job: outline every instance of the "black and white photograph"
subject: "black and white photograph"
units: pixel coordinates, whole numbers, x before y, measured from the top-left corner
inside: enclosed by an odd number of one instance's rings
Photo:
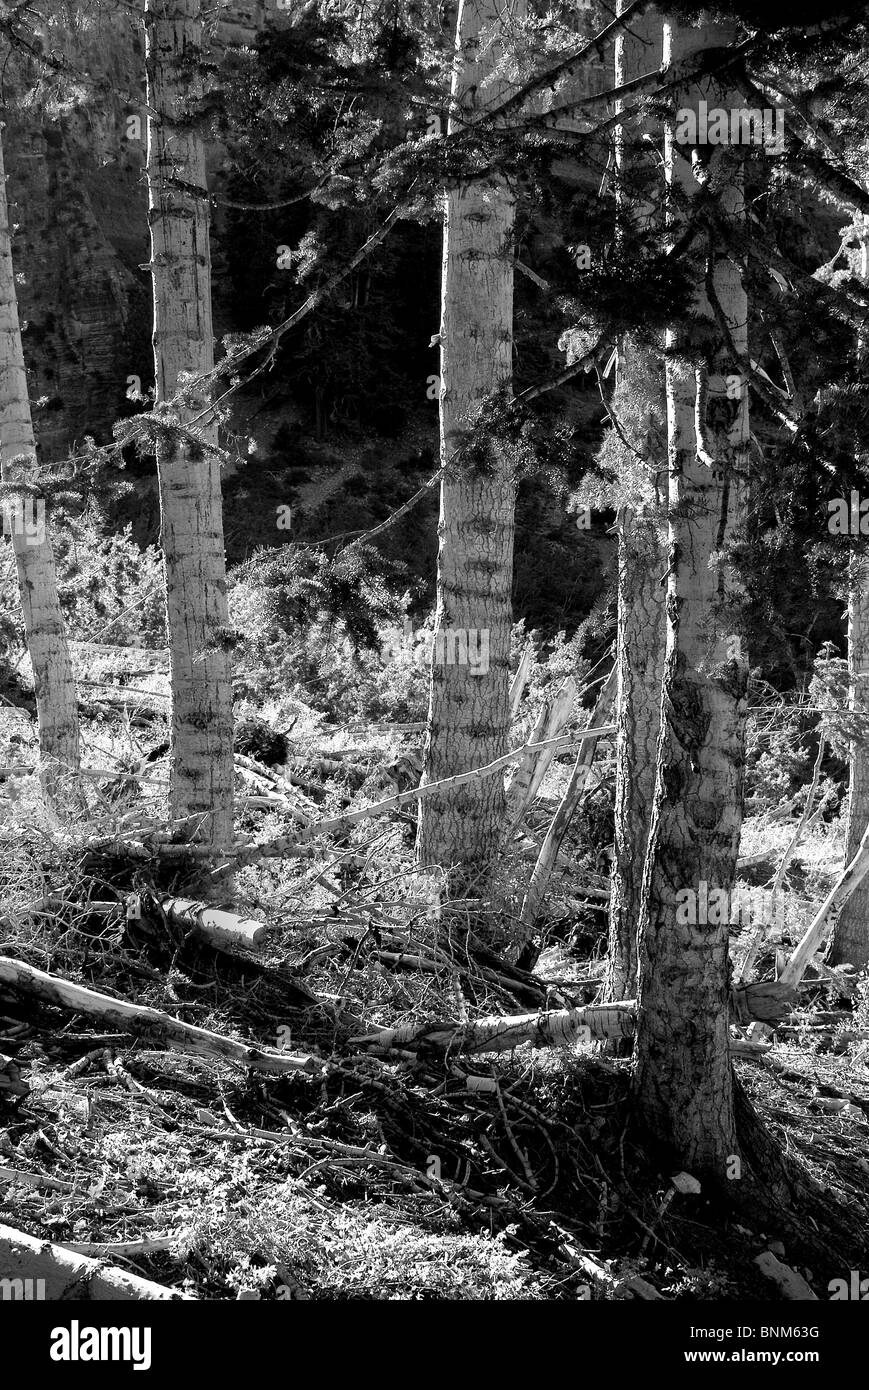
[[[446,1354],[448,1304],[473,1308],[474,1339],[543,1349],[542,1316],[568,1316],[573,1375],[721,1363],[832,1366],[863,1320],[821,1306],[869,1299],[869,3],[671,0],[0,0],[0,1364],[21,1378],[140,1371],[188,1385],[215,1335],[295,1359],[301,1339],[338,1356],[367,1324],[379,1375],[415,1378],[430,1354],[417,1340],[389,1367],[405,1319]],[[282,1303],[277,1309],[202,1317],[195,1304]],[[360,1314],[339,1337],[328,1330],[337,1305]]]

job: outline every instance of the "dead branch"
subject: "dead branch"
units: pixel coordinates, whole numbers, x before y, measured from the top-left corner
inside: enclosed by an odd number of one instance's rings
[[[128,1257],[168,1251],[176,1244],[177,1237],[169,1236],[159,1236],[157,1237],[148,1237],[127,1241],[105,1242],[85,1242],[81,1243],[63,1242],[61,1248],[75,1253],[89,1256],[93,1258],[104,1259],[108,1256],[117,1255]]]
[[[550,747],[554,753],[570,747],[576,740],[576,735],[571,734],[546,743],[529,744],[505,754],[488,765],[399,793],[384,800],[337,817],[314,821],[296,837],[281,837],[257,845],[236,847],[230,852],[239,865],[246,865],[266,857],[281,857],[289,853],[297,853],[301,847],[316,836],[342,833],[355,823],[396,809],[430,795],[494,774],[530,750],[537,751]],[[598,729],[584,731],[582,737],[600,737],[614,733],[614,725]]]

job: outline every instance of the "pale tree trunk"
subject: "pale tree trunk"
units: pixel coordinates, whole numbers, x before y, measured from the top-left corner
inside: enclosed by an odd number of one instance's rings
[[[631,997],[636,990],[637,934],[641,915],[643,872],[655,785],[666,624],[664,599],[665,557],[654,522],[625,508],[619,526],[616,664],[617,676],[615,762],[615,826],[605,998]]]
[[[227,644],[228,620],[219,463],[209,447],[217,444],[217,429],[206,412],[204,422],[194,426],[203,448],[164,435],[158,442],[157,457],[171,661],[172,703],[170,811],[173,821],[184,821],[184,837],[206,843],[229,844],[233,836],[232,692]],[[196,129],[179,119],[181,103],[197,93],[196,65],[199,60],[202,34],[199,0],[147,0],[145,21],[148,116],[148,177],[154,307],[153,339],[158,403],[170,401],[186,375],[208,373],[214,365],[210,273],[209,218],[203,139]],[[170,416],[184,425],[206,410],[208,391],[198,391]]]
[[[655,784],[664,652],[666,639],[665,600],[666,557],[654,516],[662,511],[661,478],[652,470],[659,462],[651,429],[633,431],[632,445],[649,460],[649,472],[637,460],[625,459],[625,477],[632,479],[630,500],[619,507],[616,664],[615,823],[607,963],[603,998],[620,999],[636,993],[637,935],[641,913],[643,871]],[[660,18],[653,14],[639,16],[615,44],[615,85],[621,85],[654,68],[661,60],[662,30]],[[663,374],[659,359],[629,340],[620,347],[614,410],[623,427],[622,400],[629,401],[637,382],[649,393],[651,380],[663,396]],[[615,135],[617,194],[622,214],[642,223],[654,216],[653,204],[637,205],[621,182],[630,178],[633,157],[626,128],[618,126]],[[647,168],[650,155],[644,150],[640,157]]]
[[[496,445],[488,449],[484,466],[462,457],[441,484],[436,616],[423,782],[436,781],[495,760],[507,750],[509,729],[509,671],[515,487],[512,465]],[[460,445],[478,407],[493,393],[508,387],[512,376],[513,262],[514,199],[503,178],[489,175],[446,194],[442,275],[440,428],[442,462],[446,464]],[[420,802],[417,855],[421,863],[442,865],[451,874],[451,888],[459,892],[473,884],[477,892],[499,846],[505,811],[504,787],[500,777],[472,783]],[[513,0],[506,10],[494,0],[459,0],[452,92],[451,130],[499,103],[510,90],[503,80],[480,88],[501,47],[490,41],[512,16],[517,18],[524,0]],[[449,660],[461,633],[488,645],[488,668]]]
[[[36,699],[40,755],[40,778],[47,799],[60,809],[67,791],[75,798],[80,757],[77,700],[65,630],[58,598],[53,549],[44,516],[44,499],[38,498],[39,474],[26,377],[14,276],[3,151],[0,137],[0,475],[4,484],[22,483],[26,486],[19,499],[5,498],[18,579],[27,646],[32,664]],[[26,524],[29,518],[36,522],[30,529]]]
[[[747,669],[738,639],[731,637],[726,606],[736,593],[735,578],[720,556],[740,524],[740,496],[749,436],[747,386],[743,384],[736,400],[728,398],[725,378],[741,374],[721,331],[709,376],[707,409],[700,416],[716,466],[700,463],[694,417],[698,391],[694,363],[676,332],[668,332],[667,385],[669,489],[667,635],[658,772],[643,889],[645,903],[639,938],[638,1022],[631,1090],[642,1131],[674,1151],[683,1165],[724,1185],[738,1154],[733,1079],[728,1044],[728,924],[679,924],[675,896],[683,888],[698,891],[700,880],[729,891],[734,879],[742,816]],[[747,352],[747,302],[738,267],[719,253],[714,262],[713,282],[737,352]],[[734,41],[735,25],[713,25],[704,15],[698,27],[664,28],[665,63],[702,48],[727,46]],[[693,195],[699,190],[670,120],[666,131],[665,158],[668,185]],[[741,180],[735,163],[726,164],[719,188],[717,205],[727,219],[743,216]],[[706,79],[678,96],[677,105],[684,108],[706,98],[711,106],[739,105],[739,99]],[[696,310],[701,317],[712,318],[709,300],[698,286]],[[711,183],[714,187],[719,151],[712,150]]]
[[[866,562],[853,558],[851,564],[848,612],[849,707],[857,717],[858,725],[851,740],[849,763],[849,797],[846,836],[845,865],[849,864],[856,854],[869,821],[869,573]],[[864,879],[843,907],[833,928],[826,956],[827,963],[832,966],[849,964],[859,971],[869,968],[869,881]],[[869,281],[869,242],[864,222],[861,239],[861,279]],[[866,344],[864,340],[860,346],[865,354]]]

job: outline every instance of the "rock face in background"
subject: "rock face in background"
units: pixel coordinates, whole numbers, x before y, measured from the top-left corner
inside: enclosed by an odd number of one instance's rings
[[[144,389],[153,383],[147,199],[144,171],[143,40],[141,23],[128,13],[106,10],[92,22],[65,5],[63,15],[40,30],[45,50],[59,52],[81,76],[85,103],[42,109],[32,67],[16,56],[4,78],[7,88],[5,143],[10,207],[17,229],[14,242],[21,316],[27,323],[24,340],[39,447],[44,460],[61,458],[88,433],[105,443],[115,420],[139,408],[126,397],[130,377],[138,377]],[[267,15],[263,2],[228,6],[217,28],[217,45],[249,43]],[[213,163],[219,166],[221,151],[215,148]]]

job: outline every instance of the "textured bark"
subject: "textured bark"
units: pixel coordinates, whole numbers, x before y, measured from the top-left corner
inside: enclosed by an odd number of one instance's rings
[[[616,727],[615,762],[615,830],[605,997],[622,998],[636,990],[638,924],[641,918],[643,872],[656,778],[656,752],[660,723],[660,706],[666,632],[664,576],[666,561],[654,523],[626,510],[619,529]]]
[[[744,766],[746,664],[739,644],[728,637],[727,605],[736,583],[720,555],[739,523],[740,490],[735,470],[744,471],[748,439],[747,388],[736,401],[728,398],[725,377],[739,372],[720,329],[699,422],[717,467],[699,462],[694,410],[701,385],[695,374],[695,361],[674,331],[668,332],[667,383],[669,489],[667,635],[658,774],[643,887],[645,905],[639,936],[638,1021],[632,1089],[642,1130],[672,1150],[687,1168],[724,1184],[730,1156],[738,1155],[733,1078],[728,1046],[728,924],[680,924],[676,918],[676,894],[687,887],[698,891],[700,880],[730,890],[734,878],[741,824]],[[729,259],[713,258],[713,282],[737,352],[747,348],[747,304],[738,269]],[[735,25],[714,25],[704,16],[696,28],[665,26],[665,60],[673,61],[689,51],[732,44]],[[738,218],[744,209],[737,163],[719,161],[714,152],[709,180],[725,217]],[[672,120],[666,131],[665,155],[668,186],[679,184],[690,196],[699,191],[684,153],[675,142]],[[677,104],[739,105],[739,100],[707,81],[677,95]],[[698,286],[696,313],[712,320],[712,305]]]
[[[64,800],[64,789],[75,791],[79,761],[79,731],[76,692],[64,625],[59,604],[52,543],[45,525],[37,525],[29,537],[25,526],[16,524],[12,500],[7,498],[12,523],[10,527],[24,621],[25,637],[32,664],[37,707],[41,782],[47,798],[59,806]],[[0,476],[4,483],[25,483],[18,520],[24,521],[35,503],[32,489],[39,490],[39,471],[28,393],[15,286],[2,142],[0,137]]]
[[[636,478],[629,505],[623,505],[618,512],[618,586],[616,656],[615,828],[607,962],[603,997],[620,998],[635,994],[637,979],[637,933],[642,911],[642,881],[656,776],[656,753],[660,722],[661,686],[666,635],[664,582],[666,558],[654,515],[662,509],[658,475],[645,474],[627,461],[627,476]],[[662,25],[655,14],[639,16],[617,40],[615,51],[615,84],[619,86],[654,68],[662,57]],[[663,374],[659,359],[630,339],[620,346],[614,409],[623,422],[622,401],[629,402],[640,379],[647,393],[663,392]],[[653,204],[639,203],[626,187],[634,160],[626,128],[620,125],[615,134],[617,194],[623,216],[645,224],[655,215]],[[653,459],[652,429],[637,421],[631,442],[638,451]],[[655,458],[663,474],[665,460]],[[643,153],[641,168],[647,165],[648,155]]]
[[[439,781],[468,768],[492,762],[507,750],[510,721],[509,674],[515,485],[511,464],[497,446],[489,450],[485,470],[462,459],[441,485],[434,655],[432,662],[424,782]],[[446,463],[461,444],[479,406],[494,393],[508,386],[512,375],[513,253],[514,201],[505,181],[497,176],[471,182],[446,195],[442,277],[440,429],[442,462]],[[506,806],[501,778],[469,783],[420,802],[418,848],[419,862],[444,865],[458,892],[479,881],[498,850]],[[504,22],[504,13],[494,0],[459,0],[452,98],[461,115],[450,118],[451,131],[502,100],[510,88],[503,80],[481,87],[497,56],[498,45],[486,41]],[[474,675],[470,665],[437,661],[438,635],[452,631],[488,632],[488,671]],[[512,13],[516,16],[525,0],[513,0]]]
[[[209,448],[217,443],[217,427],[206,419],[194,427],[203,447],[191,446],[168,431],[157,443],[162,545],[165,565],[173,706],[171,738],[170,812],[174,821],[190,817],[182,828],[187,839],[217,844],[232,840],[233,801],[232,695],[228,652],[222,642],[228,623],[219,463]],[[154,303],[153,339],[158,403],[171,400],[184,376],[209,372],[214,364],[210,274],[209,220],[203,139],[194,126],[182,123],[182,103],[196,94],[201,35],[199,0],[146,0],[146,60],[148,113],[148,181]],[[173,414],[180,424],[191,423],[208,405],[204,390]]]

